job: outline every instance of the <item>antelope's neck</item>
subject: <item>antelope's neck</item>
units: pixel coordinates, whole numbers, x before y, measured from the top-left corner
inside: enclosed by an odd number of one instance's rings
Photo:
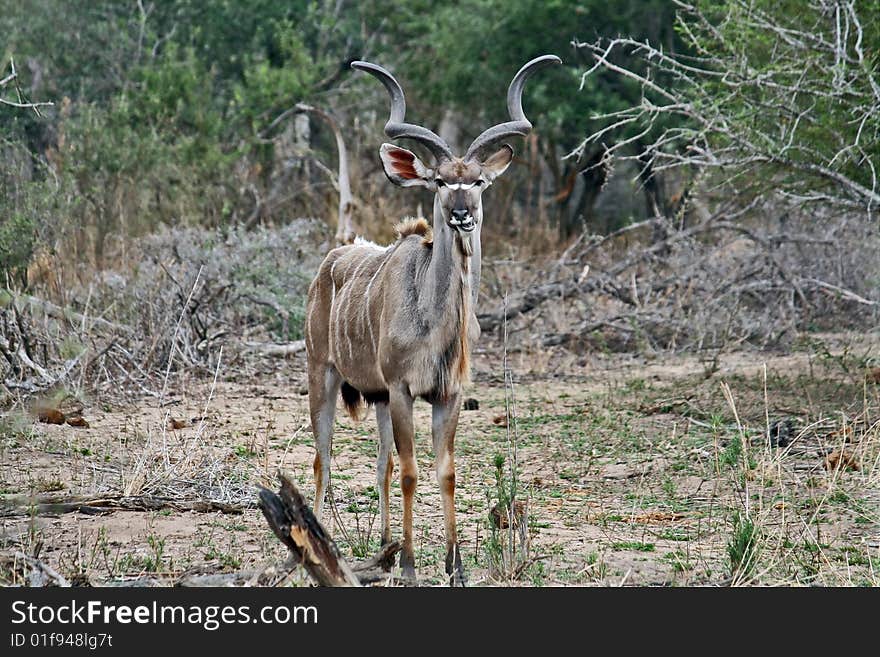
[[[470,236],[471,244],[471,255],[466,255],[456,230],[446,224],[438,203],[435,204],[432,254],[426,272],[422,288],[420,310],[428,316],[432,315],[438,319],[449,316],[449,306],[465,306],[459,309],[465,313],[472,313],[480,280],[480,259],[481,255],[479,225]]]

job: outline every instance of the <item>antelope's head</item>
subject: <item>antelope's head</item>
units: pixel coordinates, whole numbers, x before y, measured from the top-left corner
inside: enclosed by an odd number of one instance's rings
[[[471,143],[463,157],[456,157],[444,140],[430,130],[421,126],[405,123],[406,104],[402,87],[389,72],[380,66],[362,61],[354,61],[351,67],[371,73],[384,84],[391,97],[391,115],[385,126],[385,134],[392,139],[408,138],[423,144],[432,154],[435,160],[430,166],[422,162],[413,152],[390,143],[384,143],[380,148],[380,155],[386,175],[393,183],[403,187],[422,186],[435,193],[434,232],[442,230],[437,224],[441,221],[459,236],[465,255],[473,254],[472,235],[478,234],[482,219],[482,193],[499,176],[504,173],[512,160],[514,152],[511,146],[501,142],[511,136],[526,136],[532,128],[522,109],[522,93],[525,81],[538,69],[550,64],[561,63],[560,59],[552,54],[533,59],[523,66],[514,77],[508,89],[507,102],[510,121],[496,125],[486,130]]]

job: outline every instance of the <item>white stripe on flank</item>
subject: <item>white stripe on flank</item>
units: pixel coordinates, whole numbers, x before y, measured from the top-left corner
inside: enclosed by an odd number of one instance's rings
[[[352,291],[355,283],[359,277],[359,273],[364,266],[369,261],[365,257],[355,269],[352,275],[347,281],[348,293],[348,300],[345,312],[346,321],[345,328],[345,334],[348,344],[349,360],[353,362],[353,355],[352,340],[349,331],[350,324],[355,321],[356,316],[352,316],[351,309],[352,298],[353,296]]]
[[[336,333],[336,328],[337,324],[334,320],[334,311],[338,314],[338,307],[335,303],[335,298],[336,288],[335,284],[334,271],[339,260],[335,260],[331,266],[330,272],[331,286],[331,294],[328,331],[329,355],[334,362],[338,360],[336,349],[337,338]]]
[[[336,290],[335,283],[334,271],[337,264],[338,264],[338,259],[332,263],[330,270],[331,288],[331,319],[332,317],[332,309],[333,303],[335,299],[335,294]]]
[[[307,334],[308,340],[307,344],[308,348],[308,352],[313,354],[314,352],[313,330],[311,325],[312,321],[312,316],[314,309],[314,305],[311,305],[307,314],[306,325]]]
[[[364,339],[365,323],[362,318],[363,310],[363,304],[357,311],[359,327],[359,338]],[[367,266],[370,264],[371,258],[365,258],[362,267],[359,267],[356,273],[356,278],[360,278],[361,270],[363,266]],[[352,300],[350,298],[349,305],[350,305]]]
[[[365,293],[364,298],[359,309],[358,316],[358,320],[360,332],[360,340],[365,340],[368,323],[368,315],[367,311],[368,303],[368,298]]]
[[[377,270],[371,278],[366,288],[364,298],[364,308],[366,309],[367,321],[371,343],[374,349],[374,353],[378,351],[373,330],[372,320],[369,308],[370,300],[370,293],[372,285],[388,260],[387,256],[380,264]]]

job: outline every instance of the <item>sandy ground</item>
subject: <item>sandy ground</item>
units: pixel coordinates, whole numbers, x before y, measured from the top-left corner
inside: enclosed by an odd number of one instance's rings
[[[457,508],[462,550],[471,585],[518,585],[877,584],[880,579],[880,468],[880,387],[865,379],[878,354],[877,342],[828,338],[832,358],[807,351],[782,356],[739,351],[722,357],[712,377],[698,358],[577,357],[566,352],[519,352],[508,357],[515,386],[504,386],[501,351],[488,348],[475,355],[475,383],[465,396],[478,400],[479,409],[462,411],[457,440]],[[147,395],[125,400],[83,398],[89,428],[42,424],[18,410],[5,414],[0,457],[0,491],[7,503],[0,517],[0,554],[7,556],[4,582],[21,582],[13,555],[18,551],[38,556],[65,576],[97,585],[141,580],[153,584],[171,584],[190,573],[217,573],[266,568],[287,556],[255,505],[257,485],[275,487],[274,472],[284,468],[310,496],[312,447],[302,359],[266,362],[251,371],[221,372],[217,382],[178,373],[169,380],[164,402]],[[379,537],[375,474],[375,424],[372,417],[358,425],[339,412],[333,451],[334,535],[345,553],[357,558],[375,552]],[[415,514],[417,568],[422,585],[444,583],[442,517],[430,446],[430,406],[416,403],[417,451],[420,478]],[[22,496],[97,497],[123,494],[180,501],[211,500],[229,505],[235,513],[162,510],[120,510],[105,514],[29,512],[20,506]],[[494,459],[503,455],[502,484],[509,490],[514,444],[518,469],[516,498],[527,503],[527,547],[516,532],[494,531],[487,515],[499,498]],[[751,544],[738,568],[730,550],[742,528],[737,517],[752,521]],[[793,422],[789,445],[777,448],[767,441],[766,425],[788,419]],[[392,490],[392,528],[400,535],[400,495],[396,480]],[[825,458],[837,448],[846,451],[849,461],[826,467]],[[512,536],[517,548],[511,561],[501,563]],[[304,576],[296,571],[282,583],[304,584]]]

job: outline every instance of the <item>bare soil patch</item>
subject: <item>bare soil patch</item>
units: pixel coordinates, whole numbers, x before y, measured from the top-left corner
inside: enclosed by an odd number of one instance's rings
[[[822,584],[877,585],[880,560],[880,386],[870,378],[880,343],[875,337],[821,336],[791,355],[739,352],[721,356],[710,370],[697,358],[572,357],[567,351],[510,353],[514,389],[504,389],[500,348],[487,347],[475,356],[475,385],[466,395],[478,399],[479,409],[462,411],[457,440],[457,507],[462,550],[471,584],[580,585]],[[304,493],[311,493],[312,444],[302,358],[291,358],[219,380],[192,379],[184,372],[172,377],[164,406],[148,395],[125,403],[112,399],[82,399],[88,428],[43,423],[21,410],[2,416],[0,548],[0,575],[5,583],[21,583],[13,553],[35,554],[73,581],[110,585],[147,577],[152,584],[171,584],[190,572],[217,573],[263,568],[287,556],[256,507],[256,486],[274,487],[278,468],[291,472]],[[333,449],[333,533],[342,550],[355,559],[376,552],[379,540],[375,471],[376,439],[373,419],[357,424],[339,411]],[[442,516],[430,445],[430,406],[419,401],[415,412],[420,479],[415,512],[417,568],[422,584],[444,584]],[[493,541],[490,511],[497,502],[495,455],[504,455],[503,478],[511,478],[509,449],[516,440],[519,498],[527,503],[529,556],[515,577],[490,568]],[[167,506],[143,510],[88,508],[69,512],[21,511],[21,499],[103,498],[167,500]],[[205,499],[222,505],[226,512],[181,510],[174,503]],[[399,534],[400,494],[393,483],[392,525]],[[284,582],[306,583],[299,572]]]

